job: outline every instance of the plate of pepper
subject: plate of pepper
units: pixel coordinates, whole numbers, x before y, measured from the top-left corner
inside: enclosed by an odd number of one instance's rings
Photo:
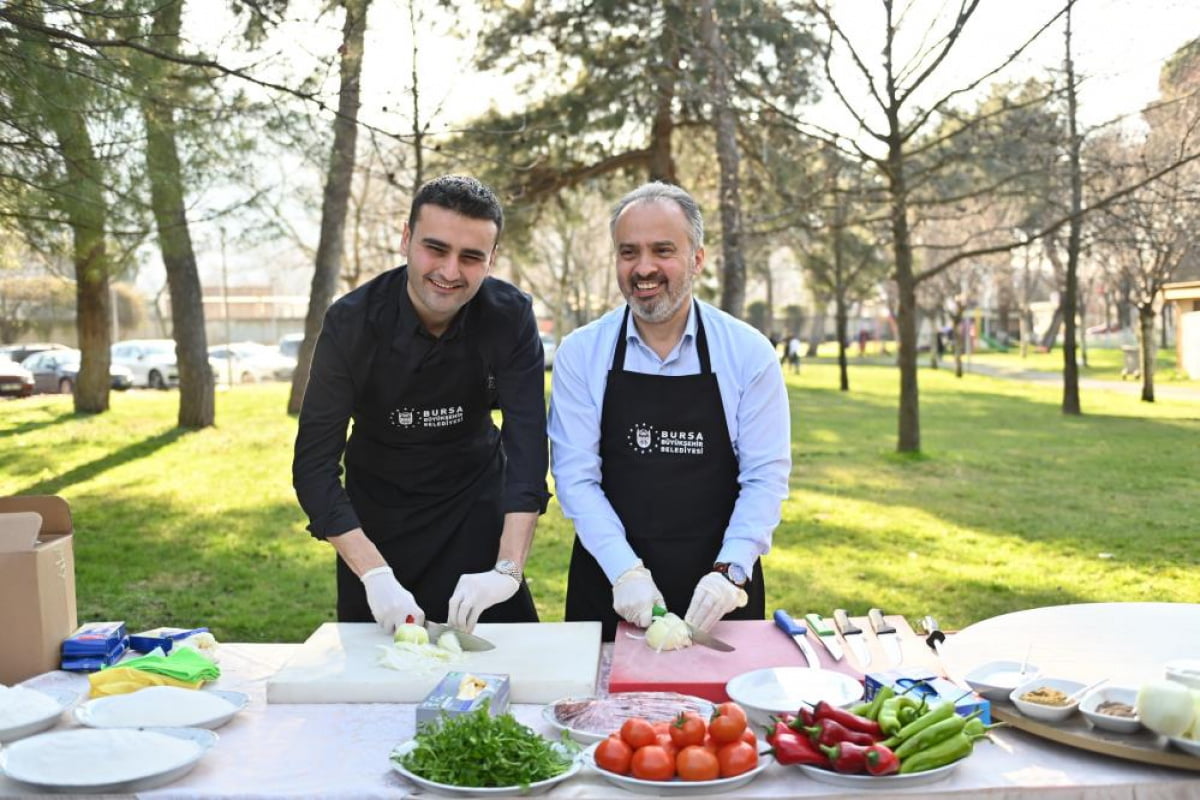
[[[811,708],[800,708],[797,714],[777,714],[773,730],[766,736],[780,765],[794,765],[811,778],[829,784],[858,788],[884,788],[916,786],[943,780],[971,753],[975,741],[986,736],[989,728],[975,716],[957,716],[953,703],[930,705],[909,696],[895,697],[887,686],[871,701],[846,710],[821,701]]]

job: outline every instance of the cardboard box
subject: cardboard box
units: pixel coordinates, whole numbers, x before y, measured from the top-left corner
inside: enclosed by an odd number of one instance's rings
[[[907,693],[916,698],[926,697],[929,702],[951,701],[955,703],[956,714],[967,716],[978,710],[982,723],[991,724],[990,702],[968,688],[964,688],[939,675],[933,670],[922,667],[901,667],[896,669],[883,672],[872,672],[865,675],[864,683],[866,700],[872,699],[880,688],[887,684],[898,694]]]
[[[61,642],[78,627],[77,621],[73,545],[73,527],[68,503],[59,496],[0,496],[0,683],[11,685],[59,667]]]
[[[487,700],[489,704],[489,713],[495,717],[507,711],[511,681],[507,675],[450,671],[416,708],[416,722],[418,729],[425,723],[437,721],[442,715],[453,716],[476,711]]]

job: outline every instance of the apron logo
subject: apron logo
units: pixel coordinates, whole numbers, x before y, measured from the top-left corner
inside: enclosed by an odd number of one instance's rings
[[[404,429],[413,428],[438,428],[449,427],[461,424],[465,420],[464,408],[461,404],[442,407],[424,409],[402,408],[395,409],[389,413],[389,421],[395,427]]]
[[[405,408],[403,409],[394,409],[389,416],[391,424],[395,427],[406,428],[412,427],[414,422],[414,413],[412,408]]]
[[[660,435],[659,452],[672,454],[704,456],[704,435],[702,431],[662,431]]]
[[[634,451],[640,454],[646,454],[654,451],[654,434],[655,430],[654,426],[639,423],[632,426],[627,435],[627,442]]]

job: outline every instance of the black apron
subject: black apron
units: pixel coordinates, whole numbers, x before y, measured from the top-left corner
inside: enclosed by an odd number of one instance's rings
[[[415,369],[391,342],[418,334],[398,327],[399,294],[394,290],[385,300],[388,309],[376,331],[377,340],[367,383],[356,399],[353,429],[346,448],[346,490],[366,534],[431,621],[446,621],[449,600],[461,575],[491,570],[496,563],[503,522],[504,453],[491,414],[495,383],[470,319],[475,306],[468,306],[459,335],[466,338],[461,344],[448,342],[445,334]],[[337,558],[338,621],[372,621],[361,580]],[[511,599],[483,611],[480,622],[537,622],[537,613],[525,582]],[[398,292],[406,292],[406,281],[396,281]]]
[[[600,445],[602,489],[624,526],[629,543],[651,573],[670,611],[685,615],[698,581],[713,568],[739,492],[737,459],[731,443],[716,375],[712,372],[705,333],[697,304],[696,344],[701,370],[697,375],[664,376],[624,371],[630,310],[627,306],[619,332],[613,364],[608,374],[602,410]],[[613,640],[619,618],[612,606],[612,586],[599,565],[576,536],[570,561],[565,620],[601,620],[603,640]],[[749,604],[726,615],[726,619],[762,619],[766,606],[761,565],[756,559],[752,580],[747,586]]]

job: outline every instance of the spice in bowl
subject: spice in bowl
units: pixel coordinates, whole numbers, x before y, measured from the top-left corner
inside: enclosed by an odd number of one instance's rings
[[[1046,686],[1042,686],[1025,692],[1020,695],[1020,699],[1026,702],[1035,703],[1041,705],[1060,707],[1066,706],[1070,704],[1069,699],[1067,694],[1059,690]]]
[[[1099,704],[1095,709],[1096,713],[1123,718],[1136,718],[1136,710],[1128,704],[1115,701],[1106,701]]]

